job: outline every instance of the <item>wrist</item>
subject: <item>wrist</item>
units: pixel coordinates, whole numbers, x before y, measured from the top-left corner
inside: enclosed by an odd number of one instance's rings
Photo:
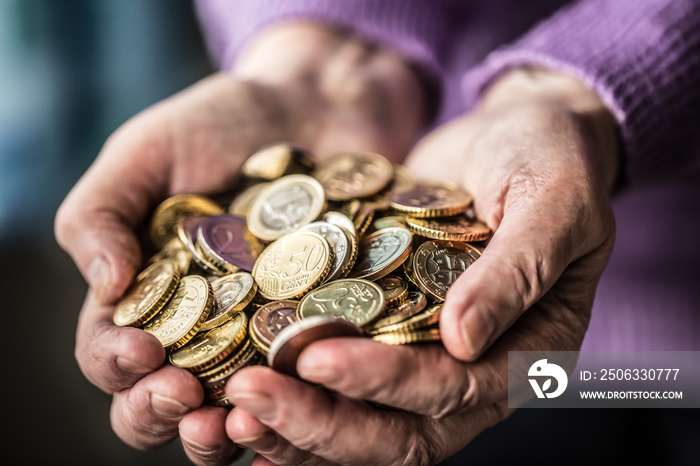
[[[272,90],[289,113],[289,118],[294,126],[292,132],[299,143],[315,150],[320,157],[330,155],[330,148],[341,143],[328,143],[340,133],[348,133],[348,128],[365,136],[357,139],[362,142],[346,141],[347,150],[375,150],[396,161],[405,155],[427,123],[425,86],[411,65],[389,51],[363,41],[346,32],[307,22],[286,22],[263,29],[244,47],[230,72],[237,79],[253,83]],[[366,145],[361,148],[352,144]]]
[[[612,190],[617,180],[621,156],[617,124],[612,114],[596,93],[574,77],[542,69],[522,67],[513,69],[505,73],[489,86],[480,103],[480,110],[494,112],[520,105],[540,105],[555,106],[578,117],[584,124],[594,145],[593,153],[602,179],[608,190]]]

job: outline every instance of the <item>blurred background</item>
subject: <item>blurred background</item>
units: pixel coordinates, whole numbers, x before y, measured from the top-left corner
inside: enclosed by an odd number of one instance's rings
[[[124,445],[111,431],[108,414],[111,398],[90,385],[81,374],[73,357],[75,326],[87,286],[68,257],[58,248],[53,237],[54,213],[68,191],[93,160],[107,136],[131,116],[147,106],[186,87],[212,71],[190,0],[0,0],[0,287],[6,318],[6,361],[8,368],[3,379],[3,419],[11,435],[3,437],[4,451],[19,464],[130,464],[190,464],[176,442],[154,452],[138,452]],[[507,421],[477,438],[469,448],[470,464],[497,464],[516,461],[546,464],[576,464],[647,461],[663,464],[697,464],[698,415],[693,410],[520,410]],[[448,464],[465,464],[465,459],[452,459]]]

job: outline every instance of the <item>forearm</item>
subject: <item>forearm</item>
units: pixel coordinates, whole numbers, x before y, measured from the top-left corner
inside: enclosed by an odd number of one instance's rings
[[[573,4],[540,24],[518,41],[493,53],[484,64],[464,78],[464,89],[469,99],[482,92],[507,69],[523,66],[536,66],[572,76],[598,94],[618,123],[624,152],[623,174],[630,182],[640,182],[697,164],[697,151],[700,146],[700,136],[694,127],[700,118],[697,89],[700,84],[700,36],[696,33],[700,25],[700,6],[697,1],[657,0],[626,1],[614,0],[584,0]]]

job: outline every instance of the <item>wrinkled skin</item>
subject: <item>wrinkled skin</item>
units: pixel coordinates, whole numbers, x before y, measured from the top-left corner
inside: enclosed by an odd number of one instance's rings
[[[76,360],[90,382],[113,396],[111,415],[113,429],[127,444],[140,449],[155,448],[179,436],[187,455],[196,464],[227,464],[240,453],[239,445],[257,451],[256,464],[433,464],[464,447],[475,435],[507,416],[507,350],[575,350],[580,348],[588,322],[596,285],[611,252],[614,239],[614,222],[607,195],[617,168],[614,121],[594,94],[572,79],[537,71],[512,71],[491,86],[477,109],[431,132],[410,151],[425,122],[426,105],[423,85],[412,69],[399,58],[340,33],[307,24],[289,24],[272,28],[253,41],[230,73],[213,76],[134,117],[109,138],[98,158],[62,204],[56,219],[56,238],[76,262],[90,286],[77,329]],[[391,347],[366,339],[334,339],[314,343],[302,353],[297,370],[312,385],[262,367],[246,368],[232,377],[225,390],[236,406],[233,410],[204,406],[201,386],[189,372],[163,364],[166,353],[155,338],[138,329],[115,327],[111,321],[114,305],[141,266],[142,255],[135,231],[158,201],[178,192],[213,193],[229,188],[245,157],[267,142],[294,141],[321,157],[348,150],[371,150],[397,161],[410,152],[405,162],[419,177],[455,179],[474,195],[476,212],[495,232],[482,257],[461,276],[448,293],[439,324],[444,344]],[[380,409],[362,399],[400,409]]]

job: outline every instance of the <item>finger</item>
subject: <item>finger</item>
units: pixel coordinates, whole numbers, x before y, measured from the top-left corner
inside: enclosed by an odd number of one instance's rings
[[[141,252],[133,230],[141,221],[159,191],[165,189],[167,172],[163,156],[165,150],[155,137],[147,142],[138,136],[142,132],[135,132],[127,127],[111,137],[95,162],[71,191],[57,212],[55,230],[57,241],[71,256],[90,286],[97,291],[98,302],[112,303],[121,296],[130,283],[141,263]]]
[[[502,367],[490,363],[466,364],[451,357],[441,344],[390,346],[367,339],[329,339],[314,343],[305,349],[297,364],[299,375],[308,381],[320,384],[351,398],[368,400],[401,409],[438,418],[453,412],[482,404],[489,404],[505,398],[507,394],[507,382],[497,371]]]
[[[165,351],[159,341],[153,336],[139,329],[128,327],[117,327],[112,322],[113,306],[98,304],[94,291],[89,290],[79,318],[76,339],[75,356],[81,370],[89,381],[107,393],[112,393],[130,387],[145,375],[161,367],[165,358]]]
[[[178,433],[178,425],[185,415],[201,405],[203,400],[203,391],[200,383],[190,372],[170,366],[166,366],[143,378],[130,389],[123,390],[114,394],[111,410],[112,429],[126,443],[137,449],[148,449],[160,446],[176,437]]]
[[[204,406],[184,416],[179,424],[179,434],[184,449],[189,459],[194,463],[201,466],[231,464],[243,451],[235,445],[227,436],[225,426],[228,410],[211,406]]]
[[[274,464],[306,464],[311,460],[313,455],[296,447],[261,422],[256,418],[242,409],[235,408],[230,412],[226,422],[226,433],[235,443],[252,450],[262,456],[265,460],[257,460],[263,464],[270,462]]]
[[[416,442],[415,436],[425,429],[423,417],[411,413],[380,411],[363,402],[332,394],[327,391],[263,367],[243,370],[233,376],[226,386],[227,395],[237,408],[245,411],[276,432],[296,448],[313,454],[329,461],[354,464],[402,464],[406,448]],[[265,456],[275,463],[283,463],[286,452],[280,452],[280,457],[273,457],[269,452]]]

